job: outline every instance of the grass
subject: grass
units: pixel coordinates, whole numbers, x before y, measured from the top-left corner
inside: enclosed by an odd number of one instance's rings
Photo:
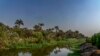
[[[73,49],[74,53],[71,53],[67,56],[80,56],[80,51],[78,50],[74,50]]]
[[[57,41],[55,40],[50,40],[49,42],[45,40],[44,40],[40,43],[34,43],[33,39],[34,41],[34,38],[15,38],[11,39],[5,38],[6,39],[2,39],[3,44],[6,44],[4,46],[5,50],[6,48],[13,49],[21,49],[25,48],[34,49],[44,48],[50,46],[63,46],[61,47],[66,46],[69,48],[73,51],[75,52],[68,55],[71,56],[80,56],[79,47],[80,49],[80,44],[84,43],[85,41],[86,40],[82,38],[78,39],[74,38],[70,38],[62,40]]]
[[[73,52],[74,50],[74,53],[71,53],[67,56],[80,56],[80,44],[84,43],[85,41],[85,39],[77,39],[79,40],[75,39],[69,39],[69,41],[68,41],[70,46],[72,47],[70,48]]]
[[[58,46],[63,45],[67,42],[65,41],[54,41],[48,42],[44,41],[43,43],[37,43],[31,44],[33,43],[29,44],[31,43],[18,43],[7,46],[10,48],[17,48],[15,49],[24,48],[29,48],[33,49],[46,47],[49,46],[53,46],[60,45]]]

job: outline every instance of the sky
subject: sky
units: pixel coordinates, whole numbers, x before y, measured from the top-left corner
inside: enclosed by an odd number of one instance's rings
[[[95,33],[96,33],[100,32],[100,0],[0,0],[0,22],[2,22],[7,25],[12,26],[14,26],[14,23],[16,19],[20,19],[21,18],[24,22],[24,27],[32,28],[35,24],[40,23],[44,23],[45,25],[44,29],[45,28],[51,28],[57,25],[61,28],[59,29],[67,30],[72,29],[73,31],[78,30],[82,33],[86,35],[87,36],[91,36]]]

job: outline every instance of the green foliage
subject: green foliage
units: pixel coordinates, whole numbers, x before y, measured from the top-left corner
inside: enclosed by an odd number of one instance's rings
[[[96,47],[100,48],[100,33],[96,33],[98,34],[94,34],[92,37],[92,44],[98,46]]]
[[[21,19],[17,19],[15,22],[15,26],[14,27],[10,27],[2,23],[0,23],[0,46],[1,44],[0,49],[1,47],[10,48],[36,48],[36,47],[38,48],[46,46],[54,45],[58,45],[61,44],[59,45],[67,44],[72,47],[76,47],[78,45],[82,42],[85,42],[83,41],[80,42],[78,39],[75,38],[80,38],[84,37],[83,38],[85,37],[80,33],[77,31],[74,32],[70,30],[70,31],[65,32],[62,30],[57,26],[53,27],[55,28],[43,29],[44,24],[42,23],[38,23],[40,24],[35,25],[33,29],[23,28],[20,26],[25,24],[24,23]],[[98,41],[100,40],[96,41],[96,42],[100,42]],[[74,39],[69,39],[72,38]]]
[[[38,38],[37,44],[38,43],[40,43],[44,40],[42,32],[34,32],[33,35],[34,38]]]

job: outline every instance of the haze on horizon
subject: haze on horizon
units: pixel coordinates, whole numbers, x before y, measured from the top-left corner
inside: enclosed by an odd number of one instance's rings
[[[86,36],[90,36],[94,34],[95,33],[100,32],[100,0],[0,0],[0,22],[2,22],[7,25],[12,26],[14,26],[14,23],[16,19],[20,19],[20,18],[24,21],[25,25],[23,26],[30,28],[32,28],[35,24],[40,23],[41,23],[41,22],[45,24],[45,28],[49,28],[50,26],[50,28],[55,26],[58,25],[61,29],[66,30],[72,29],[73,30],[77,30],[86,35]]]

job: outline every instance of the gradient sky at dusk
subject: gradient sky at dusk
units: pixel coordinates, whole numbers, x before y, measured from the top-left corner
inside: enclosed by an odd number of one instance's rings
[[[100,32],[100,0],[0,0],[0,22],[6,23],[5,24],[10,26],[14,26],[14,24],[15,20],[20,18],[24,21],[25,25],[23,26],[31,28],[34,27],[32,26],[40,22],[41,24],[41,22],[45,24],[45,28],[53,27],[57,25],[59,25],[60,28],[64,30],[72,29],[73,30],[78,30],[84,34],[88,36],[90,36],[97,32]]]

